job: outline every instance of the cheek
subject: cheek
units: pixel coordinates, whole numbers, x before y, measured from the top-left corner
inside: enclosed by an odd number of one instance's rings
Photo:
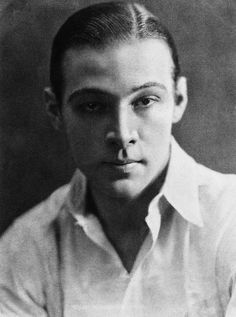
[[[161,113],[155,114],[155,113],[151,116],[150,116],[148,120],[141,125],[140,134],[142,139],[144,139],[150,143],[159,144],[163,141],[167,139],[169,139],[169,137],[171,133],[172,122],[171,118],[172,118],[170,113]]]
[[[67,137],[73,156],[75,160],[78,164],[86,165],[93,161],[98,154],[101,150],[102,137],[102,133],[101,129],[99,129],[94,125],[88,123],[81,120],[73,120],[75,119],[67,121],[66,128]]]

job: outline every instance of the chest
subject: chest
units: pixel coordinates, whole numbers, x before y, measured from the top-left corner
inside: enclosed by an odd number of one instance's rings
[[[173,233],[169,232],[171,239],[164,239],[163,231],[157,243],[149,248],[142,247],[133,271],[128,274],[120,260],[90,242],[84,243],[82,247],[66,254],[63,258],[64,264],[61,272],[63,281],[63,290],[65,302],[64,309],[65,316],[71,316],[98,317],[102,316],[121,317],[133,316],[138,317],[152,317],[156,316],[165,317],[170,316],[185,317],[219,317],[224,315],[220,302],[214,274],[215,257],[214,250],[208,241],[208,245],[192,244],[191,235],[187,229]]]

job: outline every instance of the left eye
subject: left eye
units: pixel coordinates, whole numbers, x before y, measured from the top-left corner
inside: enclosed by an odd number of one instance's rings
[[[154,103],[159,101],[159,98],[154,96],[150,96],[152,97],[143,97],[135,101],[133,104],[135,107],[145,108],[149,107]]]

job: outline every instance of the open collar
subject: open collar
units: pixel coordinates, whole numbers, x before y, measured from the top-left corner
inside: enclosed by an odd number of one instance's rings
[[[202,217],[200,212],[199,201],[199,186],[197,174],[197,164],[192,157],[191,157],[185,152],[181,148],[173,137],[171,144],[171,151],[169,164],[165,182],[162,189],[162,193],[167,200],[175,209],[180,215],[188,221],[200,227],[203,227],[203,222]]]

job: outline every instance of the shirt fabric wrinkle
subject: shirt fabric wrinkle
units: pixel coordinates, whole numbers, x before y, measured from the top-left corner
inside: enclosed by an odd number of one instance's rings
[[[45,201],[26,214],[19,218],[0,240],[0,316],[33,316],[98,317],[102,316],[117,317],[152,317],[156,316],[167,317],[171,316],[208,317],[236,317],[236,292],[235,288],[236,268],[236,234],[230,234],[236,224],[236,177],[215,172],[197,163],[181,149],[173,137],[171,145],[171,153],[165,181],[160,191],[150,202],[145,220],[150,231],[141,247],[130,274],[128,274],[114,248],[106,236],[98,219],[93,213],[86,213],[86,196],[87,184],[86,179],[80,171],[76,171],[70,184],[58,189]],[[31,299],[45,297],[46,309]],[[46,281],[48,286],[45,291],[40,281]],[[16,248],[14,238],[18,237],[18,247]],[[59,235],[55,233],[56,222]],[[16,284],[18,293],[14,294]]]

